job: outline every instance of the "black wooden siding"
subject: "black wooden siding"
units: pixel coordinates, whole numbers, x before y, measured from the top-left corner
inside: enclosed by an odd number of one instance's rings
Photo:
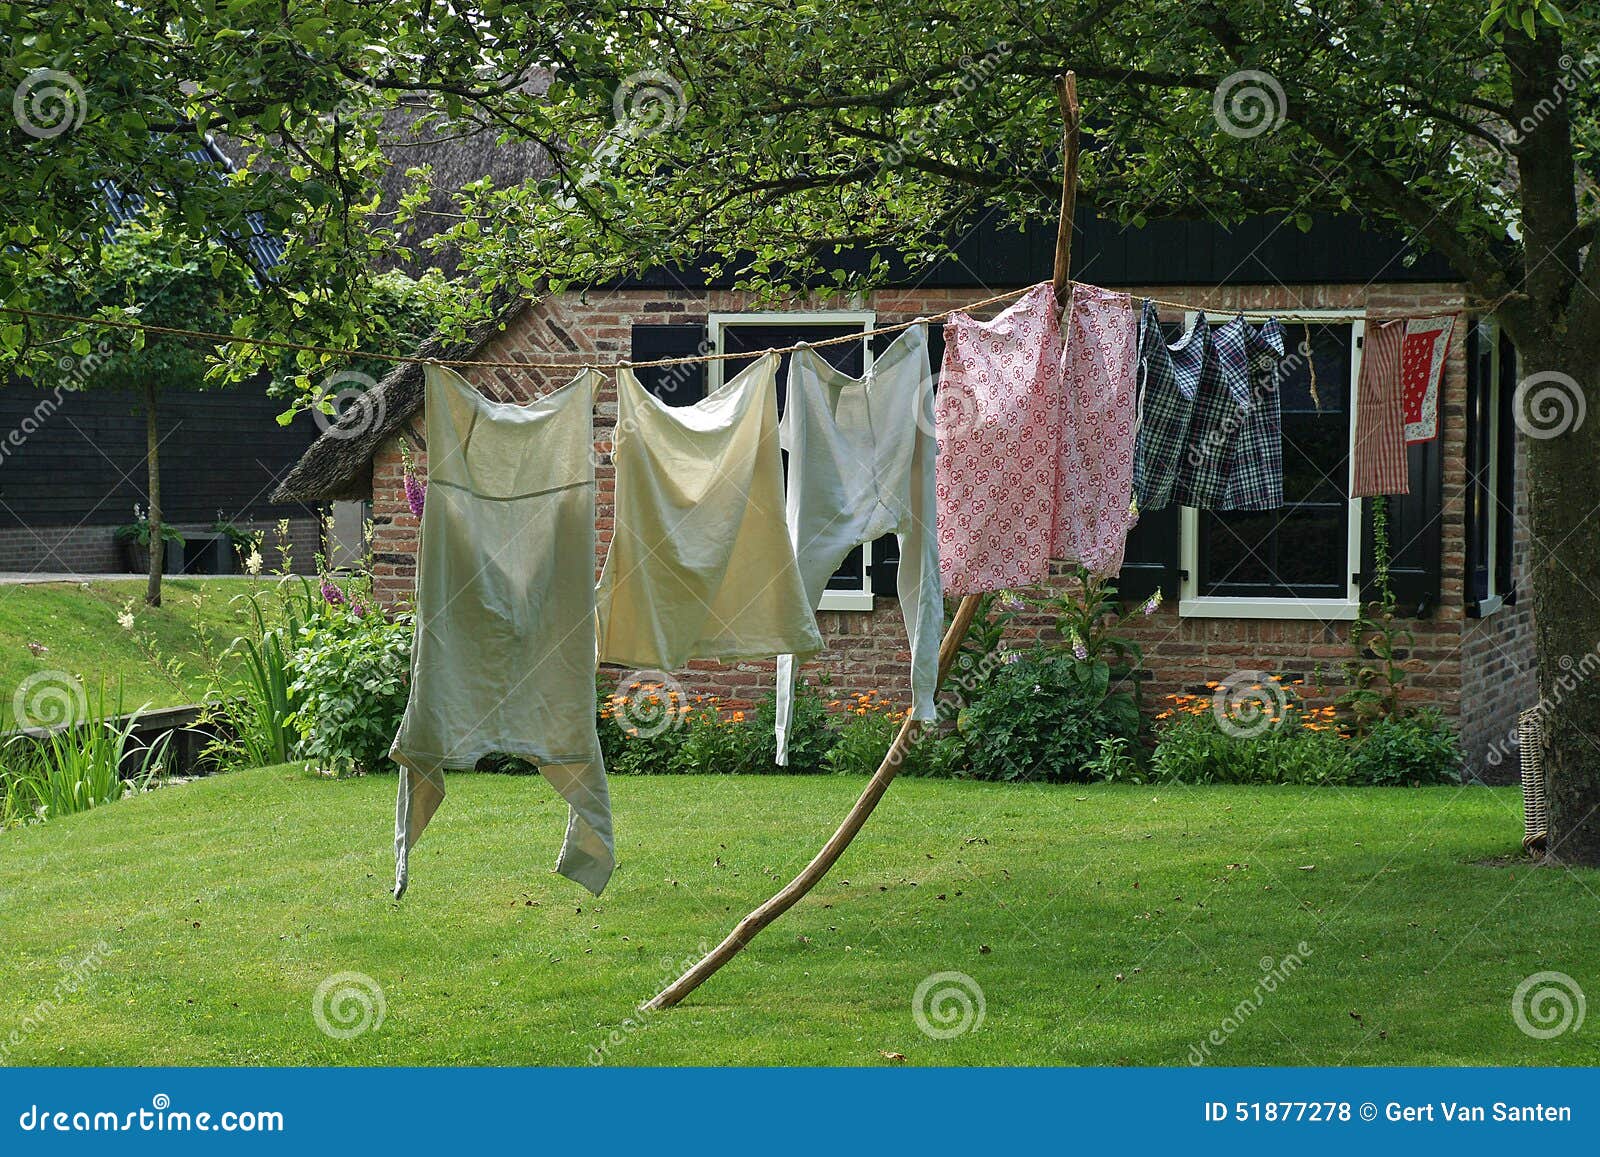
[[[55,403],[54,390],[14,382],[0,390],[0,526],[113,525],[130,521],[134,503],[147,504],[144,418],[132,393],[101,390],[60,394],[59,408],[46,416],[40,405]],[[228,519],[272,519],[306,515],[308,507],[271,504],[267,495],[320,432],[314,420],[303,413],[286,429],[275,422],[283,403],[265,396],[259,385],[214,391],[173,391],[161,396],[161,474],[165,517],[172,522],[213,522],[220,510]],[[25,434],[25,424],[38,427]]]
[[[1418,251],[1399,235],[1365,226],[1355,217],[1317,214],[1308,233],[1283,220],[1257,217],[1228,227],[1211,220],[1154,220],[1141,228],[1123,227],[1079,208],[1072,254],[1072,276],[1103,286],[1143,285],[1350,284],[1460,280],[1444,259]],[[892,254],[886,254],[894,284],[949,288],[1032,284],[1052,277],[1055,224],[1036,223],[1025,230],[1001,229],[987,223],[966,231],[954,257],[931,268],[909,269]],[[727,288],[733,275],[711,280],[691,270],[658,269],[619,283],[619,287]],[[830,264],[858,270],[867,268],[867,256],[858,254],[830,260]]]

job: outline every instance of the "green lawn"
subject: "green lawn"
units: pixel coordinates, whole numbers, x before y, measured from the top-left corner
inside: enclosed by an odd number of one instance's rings
[[[91,696],[103,679],[109,697],[114,698],[118,677],[122,678],[124,705],[130,710],[141,705],[168,706],[197,701],[206,693],[219,655],[240,631],[244,609],[233,602],[235,597],[276,580],[182,578],[165,580],[161,608],[147,608],[143,602],[144,582],[133,580],[0,586],[0,729],[14,726],[13,692],[31,673],[63,671],[81,680]],[[119,625],[118,616],[131,599],[135,618],[132,630]]]
[[[50,1064],[586,1064],[607,1041],[606,1064],[795,1063],[912,1064],[1180,1064],[1303,940],[1303,961],[1211,1055],[1218,1064],[1594,1064],[1600,1061],[1600,1020],[1550,1041],[1524,1036],[1509,1013],[1513,990],[1529,973],[1558,970],[1600,994],[1600,875],[1479,863],[1514,851],[1520,828],[1517,796],[1503,789],[1358,790],[1035,787],[915,780],[897,783],[852,850],[819,889],[677,1010],[638,1017],[634,1008],[807,858],[862,785],[854,778],[664,777],[613,781],[622,867],[601,901],[549,873],[565,813],[538,779],[460,774],[415,858],[412,891],[399,905],[389,899],[393,779],[326,780],[284,766],[217,777],[0,836],[0,1029],[30,1024],[8,1061]],[[967,973],[983,990],[986,1017],[976,1030],[942,1041],[918,1031],[911,1005],[919,980],[939,971]],[[319,1032],[311,1008],[319,983],[336,972],[364,973],[384,990],[382,1027],[345,1041]],[[81,960],[103,941],[108,953],[48,1016],[39,1014],[70,960]]]

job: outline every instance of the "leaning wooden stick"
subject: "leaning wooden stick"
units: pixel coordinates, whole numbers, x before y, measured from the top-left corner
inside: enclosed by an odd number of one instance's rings
[[[719,945],[642,1007],[651,1010],[673,1007],[728,962],[764,929],[807,894],[820,881],[843,854],[868,819],[904,763],[917,724],[908,713],[883,760],[854,806],[820,851],[790,883],[742,919]],[[1075,77],[1070,71],[1057,82],[1064,128],[1063,147],[1063,191],[1053,281],[1058,300],[1064,302],[1070,293],[1069,264],[1078,164],[1078,107]],[[978,610],[981,595],[963,596],[941,643],[935,691],[943,685]]]
[[[661,1009],[675,1005],[729,961],[759,933],[808,893],[839,859],[874,810],[904,762],[916,724],[908,713],[881,765],[840,826],[811,861],[783,889],[743,918],[725,940],[643,1007],[647,1009]],[[976,614],[981,596],[969,594],[962,599],[940,646],[938,682],[942,684]]]

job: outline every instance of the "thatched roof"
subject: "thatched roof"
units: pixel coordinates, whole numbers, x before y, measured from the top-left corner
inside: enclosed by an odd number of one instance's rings
[[[393,210],[408,187],[405,171],[414,166],[432,166],[434,194],[427,207],[403,226],[401,242],[415,251],[413,260],[386,263],[415,276],[431,266],[451,275],[458,259],[452,247],[426,251],[421,243],[453,224],[451,195],[469,183],[488,176],[500,187],[549,174],[553,168],[543,148],[528,142],[497,143],[495,131],[487,128],[444,139],[418,126],[419,111],[402,106],[387,111],[383,126],[383,148],[391,163],[379,178],[383,209]],[[422,405],[423,371],[418,363],[401,363],[371,390],[348,407],[337,422],[318,438],[275,491],[275,501],[305,503],[370,497],[373,456],[386,439],[400,429]],[[431,337],[415,352],[417,357],[449,360],[470,358],[527,303],[507,295],[493,302],[491,320],[471,330],[464,341],[449,343]]]
[[[315,441],[272,494],[274,503],[316,503],[342,499],[365,499],[371,497],[373,456],[388,438],[406,424],[423,403],[423,366],[416,362],[401,363],[372,388],[349,405],[334,424]],[[495,302],[494,316],[471,330],[462,342],[445,343],[436,336],[427,340],[415,351],[419,358],[446,360],[471,358],[527,305],[526,299],[503,298]]]
[[[442,138],[437,129],[418,126],[420,111],[402,105],[386,111],[381,131],[382,149],[390,164],[377,178],[381,194],[380,214],[392,213],[411,186],[405,172],[412,167],[429,166],[432,170],[432,196],[425,206],[399,229],[399,242],[414,251],[411,261],[392,259],[383,262],[383,268],[399,268],[415,277],[428,268],[437,268],[449,275],[455,271],[460,256],[453,245],[430,251],[422,243],[455,224],[453,194],[471,183],[487,177],[500,189],[550,175],[554,168],[544,148],[528,141],[497,142],[498,130],[487,126]]]

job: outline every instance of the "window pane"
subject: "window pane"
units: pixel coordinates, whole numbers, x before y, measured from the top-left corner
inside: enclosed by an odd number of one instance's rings
[[[1346,497],[1348,478],[1347,456],[1349,432],[1343,413],[1325,413],[1320,415],[1286,414],[1283,420],[1284,495],[1286,503],[1310,501],[1335,501]]]
[[[1353,351],[1353,325],[1291,322],[1285,326],[1286,354],[1277,377],[1281,406],[1285,507],[1277,511],[1256,513],[1199,513],[1197,592],[1203,596],[1281,598],[1327,598],[1344,596],[1349,576],[1346,542],[1350,382]]]
[[[737,374],[757,360],[762,350],[790,347],[804,341],[814,342],[862,331],[861,324],[795,324],[781,322],[725,323],[722,328],[722,349],[729,353],[749,351],[752,356],[730,359],[722,363],[723,382],[731,381]],[[865,548],[858,546],[851,551],[827,583],[827,589],[859,592],[867,588]],[[843,342],[816,350],[828,363],[849,376],[858,377],[864,373],[864,342]],[[777,372],[778,405],[781,415],[787,399],[787,376],[792,355],[783,354]],[[783,456],[787,472],[787,452]]]
[[[1348,578],[1343,572],[1346,551],[1344,510],[1310,508],[1296,511],[1279,526],[1277,534],[1279,580],[1292,585],[1316,584],[1336,586],[1343,589]]]
[[[1273,582],[1273,532],[1278,522],[1278,512],[1201,515],[1209,530],[1209,549],[1205,554],[1204,568],[1212,584],[1230,583],[1267,584]]]

